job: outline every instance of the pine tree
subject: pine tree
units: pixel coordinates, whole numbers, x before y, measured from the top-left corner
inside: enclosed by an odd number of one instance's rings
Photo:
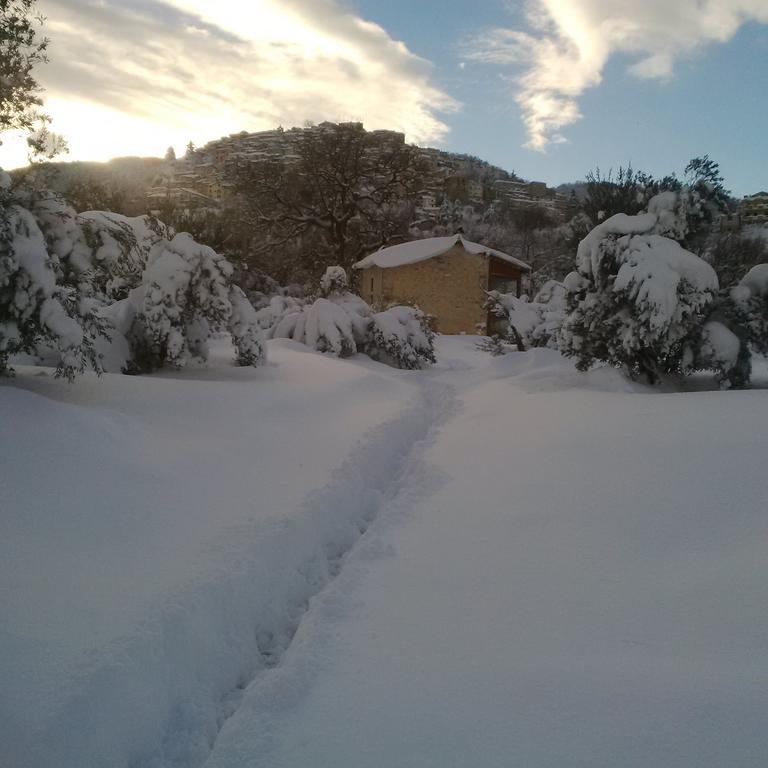
[[[559,337],[559,349],[567,356],[574,357],[579,370],[586,370],[597,360],[621,366],[632,376],[643,375],[651,382],[657,381],[661,372],[682,371],[685,342],[700,329],[712,306],[718,290],[717,276],[711,266],[679,245],[677,238],[686,234],[686,199],[683,193],[667,191],[650,200],[648,213],[631,216],[617,214],[596,227],[578,246],[577,269],[566,277],[566,313]]]

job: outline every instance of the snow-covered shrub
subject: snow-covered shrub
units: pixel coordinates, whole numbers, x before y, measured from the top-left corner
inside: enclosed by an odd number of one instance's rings
[[[279,323],[286,315],[300,312],[305,301],[289,296],[280,294],[271,297],[266,305],[256,311],[256,320],[259,326],[265,334],[267,338],[272,338],[274,332]]]
[[[305,341],[306,345],[321,352],[328,352],[341,357],[349,356],[357,352],[357,345],[354,337],[351,318],[343,308],[327,299],[319,298],[307,309],[304,327]]]
[[[35,218],[45,237],[49,251],[59,259],[63,283],[76,288],[81,295],[89,295],[104,305],[126,298],[130,290],[138,286],[152,249],[171,237],[173,233],[163,223],[149,216],[127,217],[112,212],[92,211],[79,214],[54,193],[37,190],[26,194],[26,205]]]
[[[358,349],[353,333],[352,322],[347,312],[340,306],[324,298],[319,298],[312,304],[298,311],[287,314],[279,321],[272,334],[272,338],[290,338],[320,352],[328,353],[341,357],[352,356]]]
[[[665,192],[651,200],[648,213],[632,216],[617,214],[593,229],[580,244],[577,253],[577,270],[565,277],[566,312],[557,343],[563,354],[576,358],[576,366],[583,371],[599,360],[623,366],[631,375],[644,374],[654,382],[661,371],[682,371],[684,342],[701,328],[718,291],[717,277],[711,266],[682,247],[668,235],[678,236],[685,231],[686,210],[676,192]]]
[[[264,360],[265,348],[256,313],[243,293],[231,284],[232,267],[223,257],[184,234],[173,237],[169,228],[150,216],[129,218],[115,213],[93,211],[79,214],[50,191],[28,188],[11,194],[9,177],[2,173],[0,187],[0,372],[7,369],[9,356],[24,352],[46,358],[57,354],[58,373],[69,378],[89,366],[101,371],[101,355],[96,351],[100,336],[109,339],[122,350],[113,356],[111,347],[105,349],[111,359],[127,360],[126,369],[134,372],[152,370],[167,364],[180,368],[190,359],[207,359],[207,341],[214,330],[230,329],[240,365],[260,365]]]
[[[274,303],[277,309],[285,307],[283,314],[272,329],[272,338],[292,338],[320,351],[347,357],[363,347],[368,339],[372,310],[361,298],[348,290],[348,278],[344,269],[335,265],[327,268],[320,282],[320,298],[314,302],[301,308],[295,300],[290,300],[286,297],[280,297],[283,301]]]
[[[261,365],[265,360],[265,348],[255,312],[242,291],[236,290],[229,284],[232,268],[226,259],[207,246],[195,242],[190,235],[183,233],[156,246],[142,277],[141,285],[130,293],[118,314],[128,326],[121,329],[131,345],[132,358],[126,369],[131,372],[151,371],[166,365],[181,368],[191,361],[206,361],[208,354],[207,342],[213,330],[230,329],[241,365]]]
[[[511,348],[510,344],[505,337],[503,337],[498,334],[492,334],[491,336],[481,338],[475,345],[478,350],[489,353],[492,357],[497,357],[505,355]]]
[[[506,320],[508,325],[507,332],[503,334],[503,338],[514,343],[523,350],[529,347],[557,347],[557,334],[562,323],[566,292],[564,284],[551,280],[544,283],[539,291],[530,302],[526,296],[518,297],[513,294],[503,294],[496,291],[488,291],[486,306],[493,314]],[[492,347],[493,352],[498,348]]]
[[[322,296],[327,298],[329,295],[348,292],[349,287],[349,283],[346,271],[341,266],[328,266],[320,281],[320,292]]]
[[[685,345],[682,363],[683,372],[689,373],[698,370],[714,371],[721,388],[741,388],[749,382],[751,371],[751,355],[747,339],[742,327],[733,323],[718,309],[691,338]]]
[[[304,326],[306,317],[305,308],[301,307],[289,312],[282,316],[270,331],[269,338],[281,339],[279,338],[292,339],[304,344]]]
[[[749,342],[756,351],[764,355],[768,354],[768,264],[763,263],[753,266],[741,280],[729,293],[732,309],[732,314],[737,322],[745,328]]]
[[[327,299],[343,309],[349,317],[352,325],[353,336],[359,349],[363,347],[368,340],[371,327],[371,318],[373,311],[369,305],[359,296],[351,292],[348,288],[348,280],[346,272],[339,266],[327,267],[326,272],[321,280],[321,292]]]
[[[237,361],[239,365],[257,367],[265,362],[266,349],[263,334],[259,325],[256,312],[244,293],[238,286],[232,284],[229,294],[231,309],[229,324],[232,339],[237,355]]]
[[[267,306],[271,298],[285,291],[274,279],[262,271],[251,267],[245,263],[241,262],[233,264],[234,269],[232,277],[234,283],[241,288],[252,305],[257,311]]]
[[[753,266],[737,285],[720,292],[700,333],[694,336],[687,345],[685,364],[688,370],[714,369],[723,388],[745,386],[750,379],[752,350],[768,355],[768,263]]]
[[[405,306],[395,306],[371,316],[371,325],[368,339],[364,347],[365,352],[373,359],[404,369],[418,369],[436,361],[434,351],[434,333],[429,325],[428,318],[421,310]]]
[[[165,242],[173,237],[173,231],[157,219],[149,216],[129,217],[110,212],[90,211],[78,215],[77,220],[82,229],[89,247],[90,255],[79,268],[90,270],[93,274],[95,287],[111,302],[120,300],[141,283],[143,272],[155,249],[162,248]]]
[[[92,305],[82,305],[75,291],[59,284],[60,264],[56,254],[49,253],[44,235],[31,212],[13,201],[10,195],[10,178],[0,170],[0,374],[9,372],[9,357],[18,353],[39,354],[53,350],[56,354],[57,374],[71,380],[89,366],[100,372],[99,358],[94,351],[94,334],[102,332],[102,324],[94,317]],[[84,333],[84,322],[90,333]]]
[[[321,280],[320,291],[324,295],[312,304],[288,309],[271,329],[271,338],[290,338],[318,351],[344,357],[359,351],[367,354],[374,359],[401,368],[420,368],[429,362],[434,362],[434,335],[423,312],[409,307],[394,307],[384,312],[375,313],[363,299],[349,291],[346,272],[340,267],[329,267]]]
[[[357,351],[365,353],[374,359],[397,367],[410,369],[423,367],[427,362],[434,362],[434,335],[423,312],[409,307],[394,307],[384,312],[374,314],[370,306],[361,298],[348,290],[347,273],[340,267],[329,267],[321,280],[320,291],[323,296],[310,305],[288,309],[271,329],[271,338],[290,338],[318,351],[344,357],[351,355]]]

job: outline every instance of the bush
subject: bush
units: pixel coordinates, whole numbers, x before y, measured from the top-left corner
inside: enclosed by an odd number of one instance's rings
[[[362,299],[349,291],[346,273],[341,267],[329,267],[321,280],[320,292],[325,295],[310,305],[288,309],[276,323],[271,332],[272,338],[289,338],[300,342],[318,351],[345,357],[361,351],[374,359],[396,367],[409,369],[418,368],[434,361],[434,335],[424,314],[418,310],[408,307],[394,307],[384,312],[374,314],[370,306]]]
[[[10,178],[0,170],[0,374],[10,374],[9,358],[20,353],[39,355],[53,350],[56,354],[57,374],[70,380],[89,367],[101,372],[99,359],[94,350],[95,335],[105,332],[103,325],[94,315],[92,305],[81,301],[75,290],[59,284],[61,265],[55,253],[49,253],[44,235],[31,212],[16,203],[10,195]]]
[[[753,266],[737,285],[729,293],[731,309],[731,317],[745,329],[748,340],[755,350],[764,355],[768,354],[768,263],[764,263]]]
[[[507,331],[501,335],[503,340],[517,345],[518,349],[522,351],[529,347],[557,347],[557,337],[563,318],[566,291],[564,284],[551,280],[544,283],[531,302],[526,296],[518,297],[513,294],[502,294],[494,290],[487,294],[486,308],[498,317],[504,318],[507,322]],[[490,350],[495,351],[496,347],[492,345]]]
[[[229,283],[233,269],[227,260],[207,246],[196,243],[188,234],[178,234],[170,241],[164,241],[155,248],[150,262],[143,273],[141,285],[130,293],[114,316],[121,318],[123,331],[131,347],[131,357],[125,372],[135,373],[152,371],[166,365],[180,369],[192,361],[205,362],[208,356],[208,340],[213,331],[229,329],[236,349],[238,363],[245,365],[262,365],[266,359],[266,350],[255,312],[242,291]]]
[[[434,333],[431,329],[426,315],[418,309],[404,306],[395,306],[383,312],[372,314],[368,339],[364,345],[364,351],[373,359],[404,369],[418,369],[436,361],[434,350]]]
[[[700,332],[695,332],[690,340],[686,343],[683,358],[683,370],[687,373],[698,370],[714,371],[721,388],[742,388],[748,384],[751,373],[751,355],[748,343],[742,328],[729,322],[720,311],[716,311],[701,328]]]
[[[700,333],[718,292],[718,282],[714,270],[700,258],[685,250],[673,238],[684,234],[688,212],[675,192],[665,192],[650,200],[648,213],[632,216],[618,214],[599,225],[580,243],[577,254],[577,270],[565,277],[566,313],[559,336],[559,349],[567,356],[576,358],[577,369],[585,370],[598,360],[621,366],[632,376],[643,374],[653,383],[663,371],[682,371],[685,342]]]

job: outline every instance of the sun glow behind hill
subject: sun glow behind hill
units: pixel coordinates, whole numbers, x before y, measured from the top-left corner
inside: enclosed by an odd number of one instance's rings
[[[439,142],[448,130],[436,113],[456,109],[455,101],[431,84],[431,65],[388,36],[380,26],[362,20],[332,0],[314,2],[259,0],[248,3],[226,0],[214,4],[197,0],[177,0],[173,5],[153,0],[143,3],[41,0],[40,7],[46,17],[45,32],[51,39],[50,62],[36,73],[45,89],[46,108],[53,119],[53,130],[67,139],[70,149],[68,159],[104,160],[120,154],[160,155],[169,144],[180,150],[189,140],[199,143],[231,132],[302,124],[307,120],[362,120],[368,128],[392,128],[404,131],[412,142]],[[13,167],[25,164],[26,150],[22,137],[13,137],[0,147],[0,166]]]

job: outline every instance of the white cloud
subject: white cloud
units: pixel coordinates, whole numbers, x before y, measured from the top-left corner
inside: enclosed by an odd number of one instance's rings
[[[458,104],[432,83],[432,67],[379,27],[358,17],[344,7],[339,0],[49,0],[40,0],[39,7],[46,17],[44,33],[51,38],[50,61],[36,73],[45,89],[48,110],[54,119],[53,128],[65,134],[71,149],[70,159],[101,159],[120,154],[161,154],[169,143],[181,148],[190,138],[197,143],[234,131],[300,125],[307,120],[361,120],[370,128],[386,127],[404,131],[412,142],[439,142],[449,130],[438,113],[456,109]],[[8,165],[12,147],[7,144],[0,161]]]
[[[522,68],[522,73],[512,77],[514,97],[521,109],[528,135],[528,147],[543,151],[549,143],[564,141],[562,129],[581,118],[577,98],[586,90],[600,84],[606,62],[616,53],[637,57],[629,69],[636,77],[662,79],[671,77],[676,60],[690,55],[709,43],[726,42],[748,21],[768,22],[768,0],[530,0],[526,11],[531,32],[500,28],[493,29],[472,41],[468,57],[479,61]]]

